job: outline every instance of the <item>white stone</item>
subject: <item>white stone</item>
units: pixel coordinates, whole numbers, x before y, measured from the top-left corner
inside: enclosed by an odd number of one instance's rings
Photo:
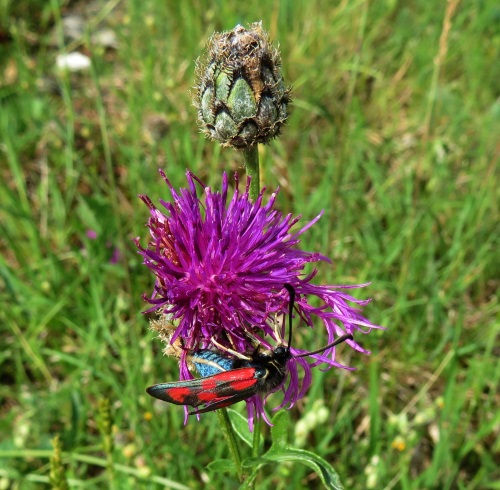
[[[90,58],[78,52],[74,52],[70,53],[57,55],[56,60],[56,65],[58,69],[63,70],[67,70],[73,72],[85,70],[89,68],[91,64]]]

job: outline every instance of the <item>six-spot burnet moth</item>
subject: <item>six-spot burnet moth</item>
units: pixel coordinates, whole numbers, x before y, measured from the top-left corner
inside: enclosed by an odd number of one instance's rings
[[[189,414],[198,414],[215,410],[231,405],[248,398],[258,393],[267,394],[282,384],[288,374],[287,361],[293,357],[304,357],[322,352],[347,340],[353,340],[352,334],[345,334],[321,349],[293,356],[290,350],[292,334],[292,318],[295,296],[295,290],[290,284],[284,284],[290,295],[289,310],[289,337],[288,346],[280,345],[269,351],[262,351],[258,349],[249,357],[227,357],[210,350],[200,350],[193,353],[189,356],[189,360],[194,364],[201,377],[191,380],[156,384],[146,389],[147,393],[161,400],[178,405],[188,405],[195,408],[204,404],[203,408],[189,412]]]

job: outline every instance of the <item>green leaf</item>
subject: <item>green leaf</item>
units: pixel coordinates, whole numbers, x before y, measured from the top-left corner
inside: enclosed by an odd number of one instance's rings
[[[220,473],[237,472],[237,469],[233,461],[229,459],[220,459],[213,461],[206,466],[211,471]]]
[[[271,448],[269,452],[282,450],[286,449],[288,434],[289,417],[287,410],[282,410],[277,412],[272,421],[273,425],[271,428],[272,444]]]
[[[252,436],[249,429],[248,424],[248,420],[242,415],[233,409],[228,409],[228,414],[233,428],[241,440],[246,443],[250,447],[252,447]]]
[[[314,453],[300,449],[288,448],[282,451],[275,451],[269,450],[263,457],[253,458],[246,458],[242,463],[242,468],[247,468],[256,467],[257,471],[262,466],[268,464],[273,464],[288,461],[299,462],[308,466],[317,473],[325,487],[332,490],[344,490],[338,474],[328,462]]]
[[[272,420],[274,425],[271,430],[273,440],[271,448],[262,457],[254,458],[246,458],[242,463],[242,468],[250,468],[255,467],[255,472],[262,465],[278,463],[288,461],[299,462],[308,466],[317,473],[325,487],[332,490],[344,490],[338,474],[328,462],[314,453],[306,450],[291,448],[287,447],[287,435],[289,419],[287,411],[279,411]]]
[[[338,474],[328,462],[319,456],[312,452],[300,449],[288,448],[284,452],[269,454],[270,450],[265,456],[266,459],[271,459],[277,462],[290,461],[296,461],[308,466],[317,473],[325,487],[325,488],[333,490],[345,490]]]
[[[259,467],[268,464],[272,464],[276,462],[276,460],[270,458],[262,457],[247,457],[249,458],[245,458],[242,462],[242,468],[246,468]]]

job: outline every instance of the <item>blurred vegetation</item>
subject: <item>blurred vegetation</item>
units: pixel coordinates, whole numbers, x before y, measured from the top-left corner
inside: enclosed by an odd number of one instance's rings
[[[46,488],[49,484],[51,441],[59,433],[69,488],[236,488],[236,478],[209,472],[205,465],[227,453],[213,413],[184,425],[182,408],[155,403],[143,391],[150,383],[177,379],[176,364],[161,356],[161,346],[148,329],[141,294],[152,291],[153,279],[136,253],[132,238],[146,235],[147,210],[136,194],[147,193],[155,203],[170,196],[156,169],[164,168],[174,185],[184,185],[186,168],[217,188],[223,171],[243,173],[241,156],[230,150],[222,150],[200,136],[190,96],[195,61],[212,32],[260,20],[281,46],[285,78],[294,87],[294,112],[282,137],[261,149],[262,181],[270,191],[280,185],[279,208],[311,219],[325,208],[325,216],[304,236],[303,248],[327,254],[335,264],[322,266],[317,279],[324,283],[373,283],[355,294],[375,299],[365,310],[370,319],[389,328],[362,339],[371,357],[341,353],[358,372],[317,372],[309,395],[290,414],[297,428],[327,407],[328,419],[289,439],[330,461],[349,489],[499,489],[499,383],[498,342],[499,228],[498,135],[500,131],[500,7],[494,0],[433,2],[292,0],[247,2],[149,0],[109,1],[0,1],[0,363],[0,488]],[[267,468],[256,488],[321,488],[320,482],[306,466]],[[113,473],[98,429],[98,412],[102,398],[110,398],[114,422]],[[75,50],[92,61],[90,69],[71,73],[56,69],[57,56]],[[315,348],[326,341],[316,332],[297,336],[295,344]]]

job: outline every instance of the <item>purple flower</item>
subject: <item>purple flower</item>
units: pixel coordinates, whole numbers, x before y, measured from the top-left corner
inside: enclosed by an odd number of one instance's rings
[[[264,189],[255,203],[249,200],[249,179],[244,193],[238,192],[238,179],[233,196],[229,198],[228,177],[223,175],[222,192],[214,192],[191,173],[187,173],[188,189],[175,190],[164,173],[160,171],[171,192],[172,202],[160,201],[165,211],[158,210],[147,196],[140,196],[150,209],[149,227],[151,239],[146,249],[136,242],[145,263],[157,277],[153,295],[144,298],[153,305],[148,311],[159,310],[176,326],[167,337],[172,344],[181,340],[183,353],[180,357],[181,379],[191,379],[185,353],[202,348],[220,351],[220,346],[249,355],[255,350],[255,341],[270,349],[288,339],[280,320],[288,312],[289,294],[283,284],[291,284],[297,293],[295,326],[299,324],[299,317],[309,328],[322,323],[326,330],[328,343],[345,334],[369,333],[372,328],[379,328],[361,315],[361,308],[370,300],[357,300],[346,292],[351,289],[368,285],[316,285],[312,283],[317,271],[307,274],[303,270],[307,263],[330,260],[321,254],[299,250],[300,236],[320,218],[321,214],[296,232],[292,230],[300,218],[282,214],[274,208],[277,191],[264,203]],[[303,357],[293,357],[288,362],[289,377],[282,387],[284,399],[280,407],[290,407],[305,394],[311,382],[311,368],[320,364],[350,369],[335,361],[335,347],[311,356],[312,364]],[[261,398],[255,395],[246,401],[250,417],[265,415]],[[370,354],[353,340],[347,342],[352,348],[366,354]],[[204,200],[198,197],[197,183],[204,189]],[[291,353],[297,355],[306,352],[292,346]],[[299,365],[305,373],[299,382]],[[320,347],[314,344],[309,350]]]

